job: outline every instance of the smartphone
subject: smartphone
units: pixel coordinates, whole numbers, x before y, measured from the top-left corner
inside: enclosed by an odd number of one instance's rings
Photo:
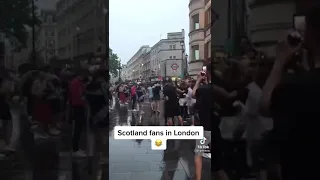
[[[306,24],[306,19],[305,15],[301,14],[295,14],[293,17],[293,21],[294,29],[298,31],[303,38],[305,36]],[[308,68],[314,68],[314,65],[313,58],[310,58],[311,54],[307,51],[303,53],[304,57],[302,57],[303,62],[302,63],[309,67]]]
[[[293,28],[294,30],[288,34],[287,39],[289,44],[293,47],[295,47],[302,43],[304,35],[305,29],[305,16],[300,14],[295,14],[293,17]]]
[[[205,76],[206,74],[207,68],[208,67],[204,66],[202,67],[201,76]]]
[[[305,20],[305,16],[303,15],[299,15],[297,14],[293,16],[293,21],[294,29],[303,34],[305,31],[305,27],[306,25]]]

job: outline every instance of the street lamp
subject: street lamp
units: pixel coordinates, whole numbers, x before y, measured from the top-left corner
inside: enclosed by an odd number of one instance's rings
[[[36,0],[33,0],[31,1],[32,5],[31,3],[32,8],[31,6],[32,10],[32,64],[37,65],[36,55],[35,40],[35,23],[36,19],[35,10],[35,3],[34,1]]]
[[[182,59],[183,69],[184,67],[182,74],[183,72],[182,77],[183,78],[186,73],[187,69],[187,63],[186,65],[184,61],[185,55],[184,57],[185,49],[185,44],[183,40],[180,42],[181,47],[182,51],[181,49],[182,53],[182,57],[181,55]]]
[[[185,55],[186,71],[186,75],[188,76],[188,54]]]
[[[76,57],[77,61],[76,61],[78,66],[80,66],[80,58],[79,60],[80,52],[80,43],[79,34],[80,30],[81,30],[79,26],[76,26],[75,31],[76,29],[76,42],[77,50]]]

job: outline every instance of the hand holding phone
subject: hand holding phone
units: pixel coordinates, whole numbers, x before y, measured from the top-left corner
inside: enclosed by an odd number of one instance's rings
[[[201,76],[205,76],[206,74],[206,69],[207,71],[206,66],[203,66],[202,69],[201,73],[200,71]]]
[[[288,44],[293,47],[296,47],[302,43],[304,38],[305,26],[306,26],[305,21],[305,17],[306,16],[302,15],[295,14],[293,17],[293,28],[294,30],[290,32],[288,36],[287,37]]]

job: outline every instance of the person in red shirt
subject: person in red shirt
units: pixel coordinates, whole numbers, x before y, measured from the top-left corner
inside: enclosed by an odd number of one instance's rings
[[[79,156],[83,157],[86,156],[85,152],[79,149],[79,145],[81,134],[82,133],[86,123],[85,105],[85,101],[82,97],[84,92],[84,85],[83,81],[84,79],[82,76],[78,75],[70,82],[69,87],[69,95],[68,99],[72,110],[72,117],[74,124],[73,128],[74,127],[72,140],[73,156]]]

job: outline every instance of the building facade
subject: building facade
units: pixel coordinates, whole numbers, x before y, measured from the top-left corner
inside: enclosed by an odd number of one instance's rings
[[[272,0],[268,1],[262,0],[248,0],[249,7],[251,11],[250,21],[250,30],[252,42],[256,48],[264,52],[269,58],[273,59],[275,56],[275,45],[277,44],[278,40],[282,38],[286,35],[287,31],[293,27],[293,15],[297,12],[304,12],[313,5],[317,1],[311,0]]]
[[[148,45],[144,45],[140,47],[140,48],[134,55],[127,63],[127,80],[135,80],[140,79],[142,78],[143,66],[143,59],[144,55],[150,51],[150,46]]]
[[[190,24],[189,31],[190,29],[189,36],[189,67],[188,71],[190,76],[196,76],[201,70],[205,56],[205,25],[206,27],[205,20],[205,9],[206,1],[204,0],[190,0],[189,5],[189,26]]]
[[[41,65],[51,63],[50,60],[54,60],[57,55],[56,46],[57,42],[57,38],[55,16],[56,11],[55,10],[55,3],[57,0],[48,1],[50,0],[45,0],[41,1],[36,1],[35,5],[37,9],[36,13],[41,21],[40,27],[36,27],[35,34],[35,48],[37,60],[37,64],[41,66]],[[32,33],[32,27],[26,27],[27,33],[28,33],[27,37],[26,47],[21,49],[21,44],[17,42],[13,39],[4,38],[5,40],[3,41],[5,46],[4,66],[8,69],[14,70],[18,68],[20,64],[26,63],[30,60],[32,51],[32,40],[33,42]]]
[[[211,35],[212,15],[211,0],[205,0],[205,33],[204,44],[205,42],[204,51],[204,60],[206,61],[210,61],[211,59]]]
[[[42,20],[42,23],[40,28],[38,32],[37,46],[37,52],[44,64],[54,63],[55,62],[51,62],[56,60],[57,52],[57,40],[56,25],[55,14],[55,10],[41,10],[40,12],[40,16]]]
[[[142,79],[148,80],[148,78],[149,80],[152,74],[151,73],[151,60],[150,51],[146,53],[142,58]]]
[[[105,27],[105,12],[104,5],[103,1],[97,0],[88,1],[76,0],[61,0],[56,4],[57,14],[57,19],[58,47],[57,45],[58,53],[58,59],[62,61],[65,60],[65,62],[70,62],[74,65],[79,65],[83,63],[90,63],[94,59],[99,59],[105,56],[106,49],[105,45],[106,33],[107,31]]]
[[[167,33],[167,39],[162,39],[153,46],[150,53],[150,70],[151,74],[150,79],[151,81],[155,81],[172,78],[180,78],[184,76],[188,66],[186,62],[187,61],[186,57],[185,48],[185,32],[182,28],[182,32],[175,32]]]
[[[236,58],[237,56],[241,56],[241,49],[240,45],[241,37],[248,36],[248,25],[247,21],[248,17],[247,10],[247,0],[240,0],[236,1],[230,0],[216,0],[211,2],[211,32],[215,32],[211,34],[211,50],[212,54],[210,54],[216,68],[220,69],[220,65],[224,66],[222,62],[226,59],[231,57]]]
[[[129,61],[127,64],[128,74],[129,80],[144,79],[148,81],[156,81],[172,78],[179,78],[184,76],[187,71],[187,62],[185,50],[185,42],[184,29],[180,32],[175,32],[167,33],[167,39],[162,39],[153,46],[151,48],[147,45],[141,47],[137,52]]]

